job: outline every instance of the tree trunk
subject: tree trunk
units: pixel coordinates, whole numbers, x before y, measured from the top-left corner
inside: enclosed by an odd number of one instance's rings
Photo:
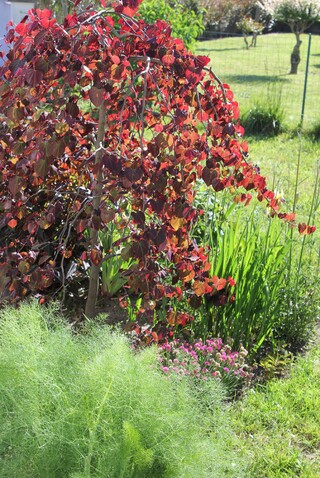
[[[295,33],[296,39],[296,43],[292,52],[291,57],[291,69],[290,74],[297,74],[298,70],[298,66],[301,60],[300,55],[300,47],[302,43],[302,41],[300,39],[300,33]]]
[[[56,13],[57,19],[59,23],[63,23],[63,21],[65,18],[69,13],[69,3],[66,1],[61,1],[60,5],[57,12]]]
[[[247,51],[249,48],[249,44],[247,38],[247,34],[244,34],[244,36],[243,34],[244,40],[246,47]]]
[[[254,32],[252,38],[251,45],[249,46],[253,47],[256,47],[258,33]]]
[[[96,170],[96,182],[92,192],[93,194],[93,214],[100,209],[102,191],[102,182],[103,178],[102,171],[102,161],[103,151],[102,146],[105,134],[106,118],[106,110],[105,103],[104,100],[99,109],[98,131],[97,135],[96,146],[95,164]],[[89,284],[88,293],[85,310],[85,315],[89,318],[95,317],[96,313],[96,304],[98,295],[100,271],[101,267],[100,264],[91,263],[89,279]],[[90,229],[90,242],[91,248],[98,248],[98,231],[93,225]]]

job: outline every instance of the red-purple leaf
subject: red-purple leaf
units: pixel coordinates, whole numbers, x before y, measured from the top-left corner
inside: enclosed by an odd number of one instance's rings
[[[135,242],[133,243],[131,247],[132,252],[134,257],[141,259],[143,259],[146,255],[148,251],[148,245],[147,241],[143,240],[139,240],[141,241]]]
[[[89,90],[89,96],[92,103],[97,107],[99,107],[102,103],[104,99],[104,93],[102,89],[101,88],[93,87]]]
[[[34,87],[39,85],[43,78],[43,71],[32,69],[28,70],[27,70],[25,74],[25,78],[28,84]]]
[[[21,192],[21,189],[24,183],[24,181],[21,177],[17,176],[16,176],[8,180],[8,188],[14,198],[15,197]]]
[[[171,66],[174,63],[175,59],[173,55],[167,54],[163,56],[161,60],[163,64],[167,66]]]
[[[44,158],[46,159],[39,159],[35,164],[34,170],[38,177],[42,178],[43,179],[45,178],[49,170],[49,163],[48,159]]]
[[[14,229],[17,225],[17,220],[15,219],[11,219],[8,223],[7,225],[11,228]]]

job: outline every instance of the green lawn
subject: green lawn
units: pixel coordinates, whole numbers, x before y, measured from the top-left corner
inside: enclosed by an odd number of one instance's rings
[[[275,189],[284,196],[286,203],[283,207],[291,210],[293,207],[297,169],[299,166],[299,172],[296,199],[296,206],[297,218],[300,220],[306,220],[309,213],[312,196],[315,186],[319,186],[317,179],[317,172],[320,167],[320,147],[319,142],[313,141],[306,135],[300,137],[296,135],[283,134],[279,136],[271,138],[259,138],[251,137],[246,139],[249,145],[250,160],[259,166],[262,174],[266,176],[268,180],[269,186]],[[319,220],[319,206],[316,216]],[[300,155],[300,167],[298,163]]]
[[[297,75],[289,75],[290,63],[290,55],[295,42],[294,34],[268,34],[257,38],[257,47],[246,50],[242,37],[233,37],[207,41],[199,43],[197,53],[208,55],[212,60],[212,67],[221,80],[229,85],[234,92],[242,110],[249,108],[254,100],[263,97],[267,99],[274,95],[281,96],[281,103],[285,110],[286,124],[291,127],[295,127],[300,121],[308,44],[308,35],[302,35],[301,61]],[[320,119],[320,112],[318,106],[320,95],[320,36],[313,35],[311,43],[311,50],[304,125],[308,127]]]
[[[306,135],[300,136],[287,134],[283,134],[277,137],[261,139],[252,137],[247,138],[251,161],[258,165],[263,175],[267,177],[269,186],[285,197],[285,202],[282,206],[283,211],[289,212],[295,210],[297,222],[309,222],[315,225],[317,229],[311,236],[302,236],[296,231],[292,232],[295,245],[295,258],[299,256],[301,244],[305,243],[303,261],[305,270],[310,274],[310,266],[313,265],[319,272],[320,258],[320,183],[319,179],[320,169],[320,145],[318,141],[313,141]],[[297,172],[298,179],[296,184]]]

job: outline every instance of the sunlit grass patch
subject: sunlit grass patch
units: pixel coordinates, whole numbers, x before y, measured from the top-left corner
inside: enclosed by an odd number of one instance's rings
[[[251,465],[248,477],[264,478],[287,477],[316,478],[320,476],[320,457],[319,453],[320,445],[320,350],[316,347],[308,356],[299,358],[296,364],[292,369],[289,377],[283,380],[273,380],[263,387],[249,391],[246,398],[237,404],[234,410],[234,427],[239,436],[245,452]]]

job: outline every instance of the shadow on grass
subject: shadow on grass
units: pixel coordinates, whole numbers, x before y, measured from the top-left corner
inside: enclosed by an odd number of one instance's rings
[[[241,46],[237,47],[231,48],[197,48],[198,51],[205,52],[217,52],[234,51],[242,51],[244,48]]]
[[[225,75],[225,79],[231,80],[235,82],[239,82],[244,83],[244,82],[253,83],[285,83],[289,81],[287,78],[282,77],[278,76],[258,75],[240,75],[233,74],[229,75]]]

